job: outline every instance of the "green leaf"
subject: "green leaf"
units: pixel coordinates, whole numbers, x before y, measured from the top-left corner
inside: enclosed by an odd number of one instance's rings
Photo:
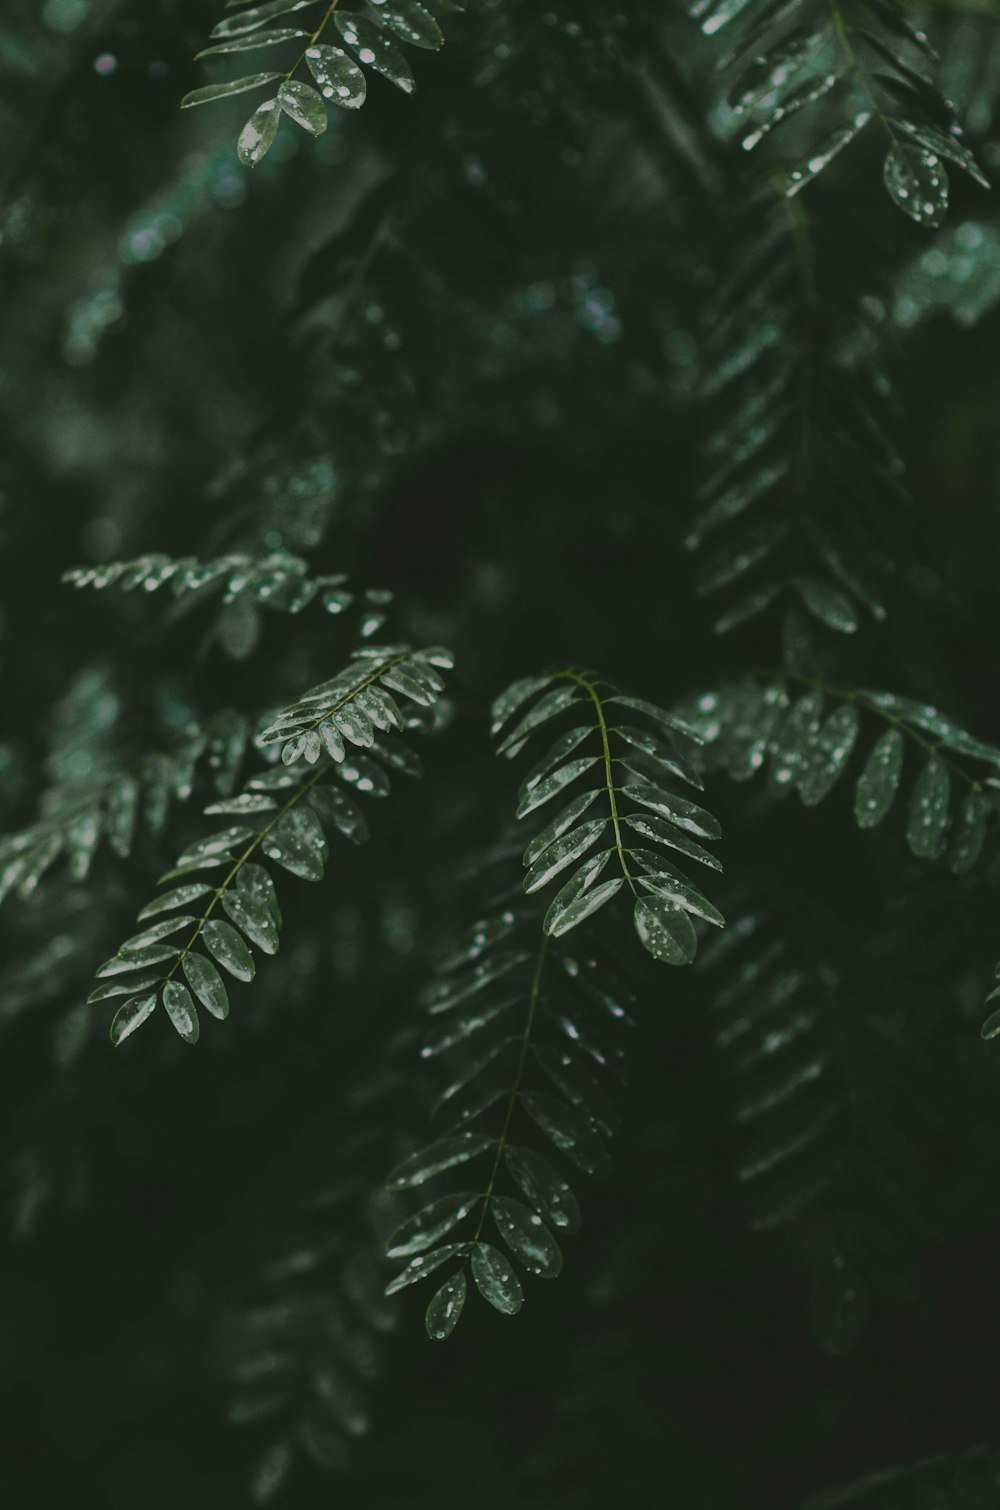
[[[179,951],[177,946],[155,944],[127,955],[117,955],[100,967],[96,972],[97,978],[104,978],[139,969],[175,958]]]
[[[151,925],[142,932],[126,940],[119,948],[119,954],[131,956],[141,952],[148,946],[158,942],[185,927],[194,924],[196,920],[192,915],[181,914]]]
[[[466,1249],[466,1244],[454,1243],[445,1246],[433,1252],[413,1258],[403,1271],[396,1276],[385,1288],[385,1294],[389,1296],[427,1277],[442,1265]]]
[[[545,723],[556,717],[577,700],[578,689],[575,684],[562,684],[546,694],[522,717],[498,747],[498,753],[505,753],[521,743],[528,735]]]
[[[634,908],[635,930],[644,946],[657,960],[673,965],[687,965],[694,959],[697,949],[697,937],[687,910],[676,906],[664,896],[637,897]]]
[[[938,758],[931,756],[918,775],[910,797],[907,822],[907,841],[912,852],[919,857],[934,858],[942,852],[948,820],[950,789],[950,782],[947,770]]]
[[[195,883],[176,888],[158,897],[141,910],[137,917],[137,921],[141,921],[173,908],[185,906],[209,894],[213,888],[205,884]]]
[[[233,38],[203,50],[194,56],[196,61],[209,56],[249,51],[274,45],[285,41],[308,36],[309,33],[293,28],[282,28],[270,30],[253,32]]]
[[[131,854],[132,845],[137,815],[139,790],[138,783],[130,776],[124,776],[115,781],[108,795],[105,815],[107,839],[115,854],[124,858]]]
[[[531,866],[556,839],[560,838],[595,801],[601,793],[601,789],[597,788],[591,791],[581,793],[570,801],[548,825],[538,833],[525,849],[523,859],[525,866]]]
[[[454,1330],[460,1318],[467,1293],[467,1283],[464,1270],[460,1270],[443,1284],[431,1299],[425,1314],[425,1324],[428,1336],[433,1340],[446,1340]]]
[[[261,848],[266,855],[298,877],[312,881],[322,880],[328,849],[328,844],[317,818],[311,809],[299,806],[288,812],[261,842]]]
[[[513,1253],[530,1272],[543,1277],[556,1277],[562,1269],[562,1255],[556,1242],[538,1215],[515,1199],[494,1195],[490,1204],[491,1213],[498,1229]]]
[[[412,71],[404,55],[396,44],[377,26],[359,15],[334,12],[334,21],[345,42],[356,51],[361,62],[381,74],[406,93],[414,92],[416,85]]]
[[[947,211],[949,199],[949,183],[946,170],[939,154],[918,143],[896,141],[891,147],[884,160],[883,177],[888,193],[898,207],[920,225],[939,227]]]
[[[201,937],[205,945],[218,962],[236,978],[247,983],[255,976],[255,966],[252,956],[240,934],[230,925],[220,920],[211,920],[201,929]]]
[[[279,15],[300,10],[316,2],[313,0],[267,0],[267,3],[243,10],[239,15],[225,19],[216,25],[211,34],[212,38],[226,38],[247,33],[264,26],[272,19]]]
[[[858,780],[855,792],[854,813],[858,824],[863,830],[878,825],[888,813],[900,784],[903,765],[903,736],[898,728],[890,728],[884,732],[874,744]]]
[[[436,20],[418,0],[369,0],[379,23],[393,32],[410,45],[431,50],[440,49],[444,44],[445,38]]]
[[[256,89],[281,77],[280,73],[272,71],[254,74],[224,83],[201,87],[185,95],[180,102],[180,109],[188,108]]]
[[[539,890],[595,843],[599,835],[606,828],[609,818],[590,821],[571,831],[548,846],[535,864],[528,871],[524,879],[524,890],[529,893]]]
[[[241,825],[236,825],[199,839],[187,847],[178,858],[177,866],[182,867],[201,860],[228,856],[230,851],[256,837],[254,829]]]
[[[389,1190],[396,1191],[414,1187],[423,1183],[450,1168],[467,1161],[495,1146],[496,1140],[479,1134],[463,1133],[452,1137],[442,1139],[416,1152],[403,1161],[390,1172],[386,1183]]]
[[[998,1008],[985,1020],[981,1028],[981,1037],[985,1040],[990,1040],[1000,1036],[1000,1008]]]
[[[846,704],[834,710],[826,720],[816,737],[798,783],[799,796],[806,807],[816,806],[827,797],[845,769],[855,744],[860,726],[860,717],[855,704]]]
[[[641,834],[704,864],[717,871],[721,871],[722,866],[715,856],[690,839],[673,824],[656,814],[632,813],[623,815],[620,822]]]
[[[124,1003],[117,1011],[110,1027],[111,1042],[116,1047],[142,1024],[151,1014],[156,1007],[157,995],[153,995],[133,997]]]
[[[132,978],[126,981],[112,980],[96,987],[88,994],[86,1001],[88,1005],[120,995],[133,995],[144,992],[150,987],[157,986],[162,978],[160,973],[153,971]]]
[[[279,89],[277,99],[282,111],[299,126],[314,136],[318,136],[327,130],[328,120],[321,96],[312,86],[292,79],[283,83]],[[312,735],[312,749],[307,749],[306,756],[313,761],[319,756],[319,735]]]
[[[386,1254],[391,1259],[408,1257],[432,1247],[472,1210],[481,1197],[474,1192],[446,1195],[429,1203],[397,1226],[387,1241]]]
[[[961,168],[983,188],[989,190],[991,186],[972,154],[964,144],[948,133],[930,125],[898,120],[891,123],[901,128],[932,153],[950,161]]]
[[[163,987],[163,1005],[176,1031],[185,1042],[192,1044],[197,1043],[200,1029],[197,1012],[190,993],[185,985],[175,980],[168,980]]]
[[[491,707],[491,735],[495,736],[514,713],[533,695],[550,685],[554,677],[533,675],[517,680],[495,699]]]
[[[959,811],[951,837],[949,849],[949,864],[953,874],[964,874],[972,869],[980,855],[986,834],[986,822],[990,807],[981,792],[970,791],[965,797]]]
[[[504,1155],[509,1173],[532,1205],[554,1226],[573,1233],[579,1229],[581,1218],[579,1207],[572,1190],[555,1168],[541,1155],[531,1149],[514,1144],[507,1144]]]
[[[616,693],[606,699],[608,704],[622,705],[641,713],[669,731],[696,745],[700,745],[702,741],[697,731],[681,719],[658,706],[645,700],[628,695]]]
[[[352,843],[359,845],[367,841],[370,835],[367,821],[362,811],[350,797],[327,786],[316,786],[311,789],[308,800],[323,820],[329,823]]]
[[[262,103],[244,126],[237,140],[237,152],[240,160],[246,167],[254,167],[261,161],[270,149],[276,137],[281,114],[281,106],[277,98]]]
[[[622,794],[631,800],[659,814],[678,827],[699,837],[714,839],[721,838],[721,826],[712,814],[695,804],[647,781],[633,781],[622,786]]]
[[[549,936],[560,937],[592,915],[618,892],[624,884],[624,876],[619,876],[588,890],[579,888],[576,876],[567,886],[561,889],[546,913],[543,924],[543,931]],[[577,894],[567,894],[571,886]],[[607,856],[601,856],[603,862]]]
[[[472,1248],[471,1264],[474,1281],[479,1292],[486,1301],[502,1314],[511,1315],[517,1313],[523,1304],[523,1290],[510,1262],[491,1244],[480,1241]]]
[[[366,97],[366,81],[363,72],[342,49],[329,45],[314,45],[306,49],[306,62],[324,99],[331,104],[348,109],[356,109],[362,106]]]
[[[820,729],[824,703],[822,692],[814,690],[805,694],[796,701],[776,734],[776,755],[771,767],[770,780],[777,791],[790,791],[796,786],[809,761],[813,743]]]
[[[853,605],[847,596],[821,581],[809,578],[795,578],[793,584],[797,593],[804,605],[814,618],[836,632],[847,634],[856,633],[858,626],[857,615]]]
[[[789,172],[786,179],[784,193],[789,197],[796,195],[819,175],[842,150],[854,140],[872,118],[871,112],[866,110],[858,113],[849,125],[833,132],[812,151],[802,163]]]
[[[279,942],[278,929],[266,904],[249,893],[231,887],[222,893],[222,905],[227,914],[249,939],[266,953],[273,956],[277,951]]]
[[[190,951],[183,957],[182,966],[189,983],[201,1003],[212,1015],[221,1020],[227,1019],[229,1012],[229,1003],[227,991],[223,979],[212,963],[201,954]]]
[[[610,1161],[603,1143],[586,1118],[577,1110],[554,1097],[539,1092],[526,1092],[521,1095],[521,1105],[559,1150],[586,1172],[595,1175],[605,1175],[610,1167]]]
[[[549,801],[585,771],[589,769],[601,759],[600,755],[586,756],[569,762],[540,781],[530,790],[525,792],[518,805],[515,816],[520,819]]]
[[[523,781],[519,793],[519,799],[524,799],[537,788],[542,779],[555,767],[561,764],[584,739],[596,733],[596,726],[591,724],[573,728],[558,738]]]
[[[640,886],[718,927],[725,927],[725,918],[702,894],[696,887],[666,871],[661,870],[658,865],[638,878]]]

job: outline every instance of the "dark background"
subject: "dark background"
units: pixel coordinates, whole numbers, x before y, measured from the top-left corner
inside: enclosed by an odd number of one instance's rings
[[[0,1003],[5,1246],[0,1301],[5,1481],[14,1504],[241,1506],[267,1430],[228,1423],[234,1319],[272,1256],[330,1240],[333,1288],[358,1226],[302,1214],[316,1188],[372,1189],[420,1128],[421,1068],[411,1055],[383,1085],[384,1047],[413,1020],[418,988],[489,889],[479,870],[511,811],[514,786],[486,740],[486,704],[509,679],[550,663],[594,664],[663,704],[774,658],[774,625],[762,623],[720,646],[681,545],[698,473],[699,305],[734,257],[737,175],[697,28],[645,6],[472,6],[441,56],[419,54],[413,100],[375,79],[364,111],[248,175],[232,150],[242,102],[178,114],[177,99],[204,79],[193,58],[218,15],[204,0],[28,5],[11,2],[0,24],[3,136],[0,577],[0,813],[5,833],[24,827],[82,749],[98,774],[226,707],[271,707],[339,668],[350,636],[320,612],[268,617],[249,653],[234,614],[60,586],[67,567],[137,554],[289,549],[361,586],[392,589],[400,633],[457,649],[452,713],[417,788],[401,788],[366,849],[332,867],[322,888],[289,881],[283,954],[192,1052],[157,1022],[113,1055],[103,1006],[78,1012],[93,972],[199,822],[194,801],[125,862],[102,849],[85,885],[54,872],[34,899],[4,903]],[[586,1507],[657,1499],[694,1507],[799,1507],[808,1493],[879,1467],[996,1443],[997,1065],[977,1031],[998,945],[993,861],[969,884],[913,866],[898,834],[859,835],[841,794],[807,815],[721,781],[710,804],[723,820],[731,917],[749,894],[786,921],[795,898],[838,949],[851,993],[911,1024],[933,1113],[904,1150],[912,1185],[933,1198],[905,1226],[905,1283],[876,1287],[857,1346],[832,1356],[809,1323],[809,1276],[823,1230],[754,1236],[733,1174],[738,1139],[710,1020],[711,974],[659,970],[642,996],[612,1180],[585,1192],[585,1226],[556,1284],[535,1283],[516,1321],[473,1305],[447,1347],[428,1344],[410,1291],[374,1370],[369,1423],[334,1479],[302,1462],[284,1494],[291,1505]],[[956,178],[943,271],[927,271],[928,234],[893,213],[863,141],[814,194],[867,227],[875,248],[863,282],[902,406],[898,438],[913,492],[892,616],[842,653],[840,676],[930,699],[988,740],[1000,735],[996,645],[1000,222],[995,199]],[[982,162],[997,176],[997,24],[945,6],[935,18],[948,91],[963,102]],[[289,481],[320,462],[332,479],[313,510]],[[358,1109],[350,1098],[371,1079],[381,1091]]]

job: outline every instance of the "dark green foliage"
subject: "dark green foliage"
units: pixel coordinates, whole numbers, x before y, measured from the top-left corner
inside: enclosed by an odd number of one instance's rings
[[[991,0],[573,0],[38,0],[12,0],[0,18],[0,420],[0,1101],[1,1318],[11,1504],[230,1510],[247,1505],[603,1508],[664,1503],[702,1510],[976,1507],[997,1503],[994,1275],[1000,1214],[998,511],[1000,217],[989,184],[1000,168],[1000,15]]]

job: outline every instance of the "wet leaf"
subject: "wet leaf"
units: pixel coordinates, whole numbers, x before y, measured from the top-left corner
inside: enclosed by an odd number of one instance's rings
[[[794,584],[797,594],[812,616],[832,630],[845,634],[855,633],[858,627],[857,615],[853,604],[847,596],[822,581],[809,578],[795,578]]]
[[[142,1024],[151,1014],[156,1007],[157,995],[136,996],[125,1002],[117,1011],[110,1027],[111,1042],[116,1047]]]
[[[183,971],[190,985],[201,1004],[214,1016],[221,1020],[227,1018],[229,1011],[229,1003],[227,991],[223,979],[213,964],[200,953],[189,951],[184,957],[182,964]]]
[[[511,1315],[517,1313],[523,1304],[523,1291],[510,1261],[497,1249],[490,1244],[480,1241],[472,1249],[471,1264],[474,1281],[479,1292],[486,1301],[502,1314]]]
[[[327,129],[328,119],[321,96],[312,86],[296,80],[283,82],[278,92],[277,101],[284,114],[313,136],[319,136]],[[319,737],[314,735],[305,750],[306,758],[315,762],[319,752]]]
[[[579,1111],[556,1098],[540,1092],[523,1092],[520,1099],[525,1110],[562,1153],[587,1172],[594,1175],[605,1175],[611,1167],[606,1148],[591,1124]]]
[[[255,969],[253,958],[242,937],[231,925],[219,920],[211,920],[202,927],[201,937],[206,947],[220,964],[236,978],[247,983],[254,977]]]
[[[462,1133],[438,1141],[418,1151],[404,1160],[391,1171],[386,1182],[388,1190],[400,1190],[415,1187],[444,1171],[459,1164],[464,1163],[495,1146],[495,1139],[472,1133]]]
[[[168,980],[163,986],[163,1004],[169,1018],[180,1037],[189,1044],[197,1043],[199,1035],[199,1025],[197,1013],[191,995],[186,986],[175,980]]]
[[[579,1207],[571,1188],[548,1160],[531,1149],[508,1143],[504,1155],[509,1173],[530,1202],[542,1216],[555,1226],[571,1232],[578,1231],[581,1219]]]
[[[397,1226],[388,1240],[386,1248],[387,1258],[396,1259],[411,1256],[432,1247],[470,1212],[481,1198],[474,1191],[444,1196],[429,1203]]]
[[[637,898],[634,908],[634,920],[636,932],[644,946],[654,958],[672,965],[687,965],[694,959],[697,949],[697,937],[687,910],[676,906],[666,897],[654,896]]]
[[[857,824],[864,829],[878,825],[887,814],[896,795],[901,780],[903,764],[903,737],[899,729],[891,728],[883,733],[874,744],[858,780],[855,792],[854,811]]]
[[[330,45],[314,45],[306,49],[305,59],[321,94],[326,101],[341,108],[356,109],[362,106],[366,97],[366,81],[363,72],[344,50]]]
[[[281,105],[276,97],[260,105],[244,126],[237,140],[237,152],[240,160],[245,166],[254,167],[264,158],[275,140],[281,114]]]
[[[907,822],[907,841],[912,852],[919,857],[932,858],[942,853],[949,814],[950,780],[947,770],[938,758],[930,757],[919,773],[910,798]]]
[[[430,1301],[425,1314],[425,1325],[428,1336],[433,1340],[446,1340],[454,1330],[460,1318],[467,1294],[467,1283],[464,1270],[460,1270],[443,1284]]]
[[[937,227],[942,223],[948,207],[950,183],[941,156],[922,145],[907,141],[896,141],[884,159],[883,177],[889,195],[898,206],[918,224]]]
[[[385,1288],[385,1295],[391,1295],[427,1277],[450,1259],[465,1251],[466,1245],[455,1242],[429,1253],[415,1257]]]
[[[520,1202],[512,1198],[494,1195],[490,1203],[490,1210],[496,1226],[512,1252],[530,1272],[543,1277],[556,1277],[562,1269],[562,1255],[556,1242],[538,1215]]]
[[[180,102],[182,108],[188,108],[252,90],[281,77],[280,73],[272,71],[253,74],[229,82],[201,87],[185,95]]]

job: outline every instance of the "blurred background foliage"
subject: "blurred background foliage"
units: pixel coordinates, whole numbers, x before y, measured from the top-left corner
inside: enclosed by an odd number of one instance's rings
[[[413,98],[375,78],[363,113],[340,115],[318,141],[289,132],[253,173],[234,154],[243,101],[180,114],[178,100],[213,74],[191,61],[219,17],[209,0],[9,0],[0,19],[0,407],[6,439],[0,459],[0,821],[6,834],[83,800],[115,773],[193,739],[192,773],[162,833],[59,869],[0,911],[0,1007],[4,1247],[0,1357],[11,1503],[226,1507],[281,1499],[293,1505],[586,1507],[657,1499],[692,1507],[1000,1504],[996,1465],[997,1051],[978,1031],[997,953],[996,854],[968,879],[914,866],[898,836],[858,834],[834,802],[808,814],[743,787],[712,786],[725,833],[726,914],[801,962],[811,992],[859,1003],[886,1038],[878,1055],[863,1041],[839,1070],[845,1104],[880,1106],[891,1180],[776,1231],[755,1232],[739,1187],[738,1094],[718,1030],[722,978],[747,988],[747,934],[691,972],[644,975],[613,1179],[593,1189],[564,1275],[511,1322],[479,1308],[444,1349],[427,1343],[417,1306],[381,1299],[382,1177],[418,1129],[424,1103],[414,1004],[437,959],[494,893],[488,857],[512,810],[514,787],[485,740],[487,702],[511,677],[567,661],[596,666],[665,704],[776,659],[774,625],[759,619],[720,642],[683,546],[700,473],[711,337],[702,310],[749,249],[747,182],[707,40],[680,4],[485,0],[444,16],[449,45],[421,59]],[[386,612],[400,633],[458,650],[450,719],[367,846],[288,902],[284,953],[195,1051],[152,1029],[113,1054],[103,1006],[82,1007],[89,980],[213,798],[212,720],[278,706],[339,668],[357,629]],[[897,564],[890,616],[816,661],[853,685],[884,685],[942,707],[987,740],[1000,736],[995,577],[1000,479],[1000,210],[995,197],[954,173],[948,220],[934,233],[898,215],[884,194],[875,148],[863,137],[801,197],[828,226],[851,288],[830,339],[863,340],[893,381],[911,500],[882,540]],[[293,555],[357,594],[344,612],[263,613],[247,594],[74,593],[65,570],[154,552],[195,557]],[[1000,177],[1000,19],[991,0],[944,0],[906,10],[934,35],[942,84],[988,177]],[[289,1463],[283,1437],[242,1409],[261,1325],[333,1358],[328,1435]],[[824,1289],[842,1221],[874,1220],[876,1255],[853,1291]]]

